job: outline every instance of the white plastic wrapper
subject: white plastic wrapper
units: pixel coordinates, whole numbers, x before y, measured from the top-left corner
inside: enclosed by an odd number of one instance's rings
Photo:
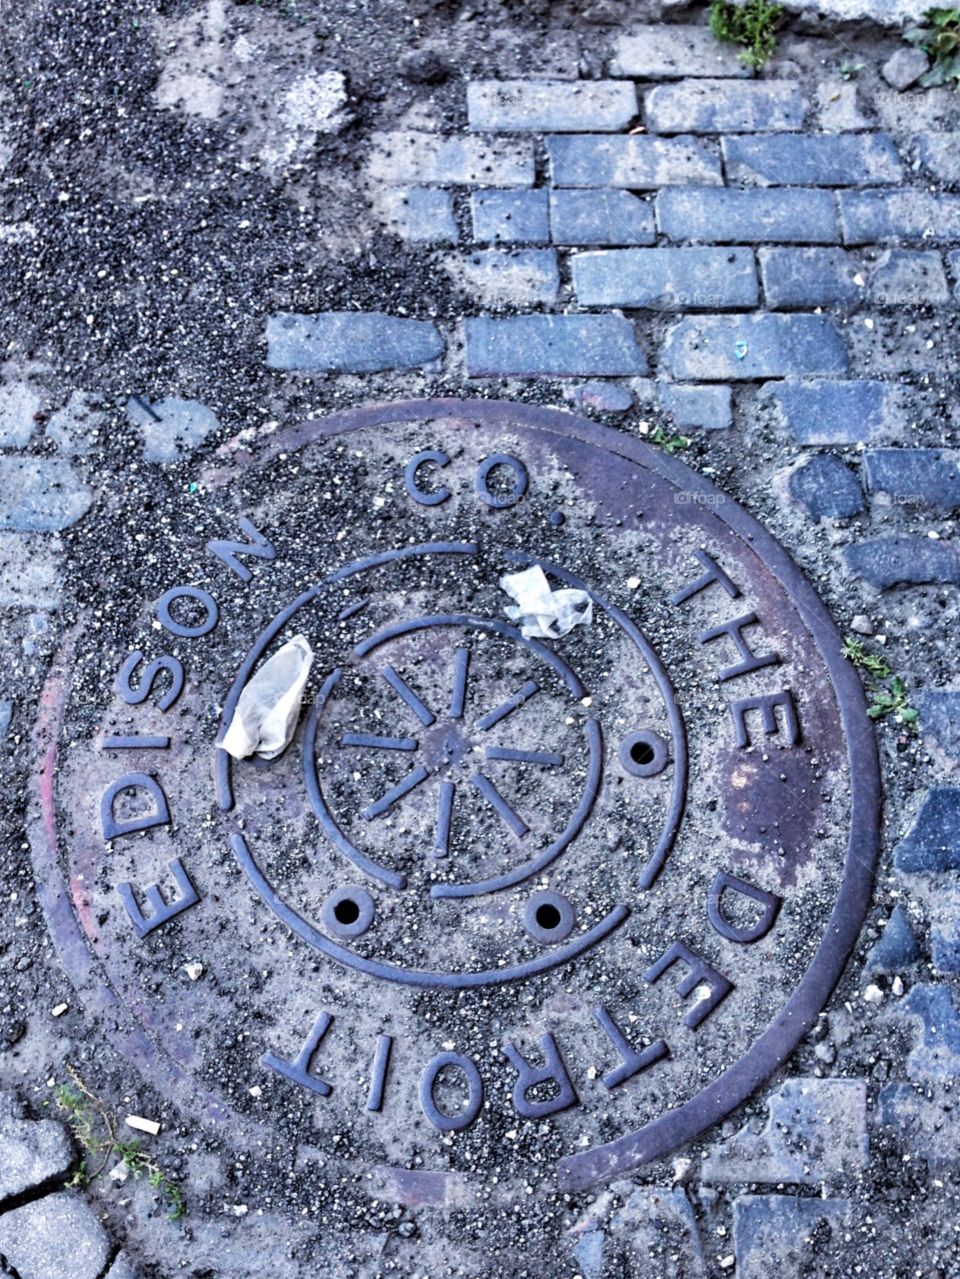
[[[587,592],[579,589],[565,589],[552,590],[545,574],[538,565],[525,570],[503,576],[500,580],[500,586],[516,603],[505,607],[507,617],[520,623],[521,634],[526,638],[560,639],[579,624],[591,624],[593,615],[592,601]]]
[[[243,688],[230,724],[219,745],[235,758],[245,758],[255,753],[263,759],[275,759],[289,744],[295,732],[300,713],[305,686],[313,660],[313,653],[304,635],[297,635],[283,646],[260,667]]]

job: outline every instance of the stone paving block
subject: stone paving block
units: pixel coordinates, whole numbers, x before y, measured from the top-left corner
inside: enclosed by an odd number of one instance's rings
[[[960,132],[937,131],[917,133],[913,139],[913,144],[918,160],[927,173],[942,182],[949,184],[960,184]]]
[[[899,92],[912,86],[929,69],[930,59],[922,49],[900,46],[881,66],[881,74],[886,82]]]
[[[923,1160],[929,1168],[938,1169],[956,1166],[960,1153],[958,1149],[956,1104],[952,1097],[931,1096],[928,1089],[919,1089],[910,1084],[894,1083],[881,1088],[878,1098],[879,1121],[893,1130],[897,1138],[915,1158]]]
[[[529,79],[473,81],[467,84],[467,112],[469,129],[492,132],[587,132],[616,131],[627,127],[636,115],[638,107],[635,86],[624,80],[592,81],[538,81]]]
[[[532,139],[509,140],[497,138],[489,139],[474,135],[444,136],[425,132],[393,131],[373,135],[368,164],[369,175],[376,180],[392,183],[407,184],[528,187],[533,185],[536,173]]]
[[[679,380],[736,381],[797,376],[807,373],[842,373],[846,371],[848,360],[843,342],[832,320],[824,316],[800,314],[782,315],[766,313],[747,316],[731,315],[707,315],[683,319],[669,330],[663,346],[662,362],[673,378]]]
[[[780,1279],[798,1279],[818,1272],[822,1274],[824,1243],[821,1232],[825,1230],[830,1238],[840,1234],[850,1212],[848,1201],[840,1199],[798,1198],[771,1194],[741,1196],[734,1203],[733,1225],[737,1279],[770,1279],[771,1274]]]
[[[873,380],[845,380],[805,379],[764,386],[763,395],[769,397],[781,424],[801,445],[854,444],[885,436],[896,429],[897,416],[893,390],[888,384]]]
[[[127,403],[128,418],[139,428],[143,441],[143,455],[145,460],[159,464],[174,463],[188,456],[219,428],[219,421],[213,412],[198,401],[171,397],[152,403],[134,396]]]
[[[914,701],[920,715],[920,721],[924,735],[933,738],[951,761],[960,762],[960,690],[925,690],[915,694]]]
[[[8,735],[13,715],[13,703],[7,699],[2,699],[0,702],[0,740],[3,740]]]
[[[960,467],[956,454],[944,450],[929,448],[892,448],[867,451],[865,457],[865,471],[868,490],[875,493],[885,493],[898,503],[934,507],[949,511],[960,507]]]
[[[820,82],[817,87],[817,98],[820,128],[825,131],[834,132],[858,131],[871,128],[871,121],[863,112],[860,105],[858,87],[855,83],[838,78],[830,78]]]
[[[637,344],[633,325],[623,317],[612,315],[529,315],[500,319],[481,317],[465,320],[467,375],[474,377],[518,375],[537,376],[623,376],[646,373],[646,357]]]
[[[0,385],[0,448],[9,449],[25,448],[29,443],[35,427],[35,417],[42,409],[42,397],[28,382],[16,381]]]
[[[24,1118],[23,1111],[12,1094],[1,1094],[0,1099],[0,1148],[4,1152],[0,1164],[0,1203],[35,1189],[66,1175],[76,1161],[71,1140],[65,1126],[51,1119],[35,1121]]]
[[[915,936],[902,906],[896,905],[883,926],[879,939],[870,949],[865,965],[866,971],[892,974],[901,973],[919,959],[919,950]]]
[[[669,383],[659,383],[659,404],[669,414],[679,428],[726,429],[733,425],[732,392],[730,386],[712,385],[688,385]]]
[[[749,1125],[732,1137],[709,1148],[702,1161],[702,1178],[706,1184],[726,1184],[742,1182],[815,1186],[853,1174],[866,1165],[868,1154],[865,1081],[840,1079],[790,1078],[769,1098],[767,1123],[761,1133],[754,1132]]]
[[[605,1234],[602,1230],[589,1230],[581,1234],[572,1250],[572,1256],[583,1279],[601,1279],[603,1267],[603,1258]]]
[[[947,263],[954,282],[954,296],[957,301],[960,301],[960,250],[947,254]]]
[[[797,84],[772,80],[741,82],[720,79],[690,80],[655,87],[645,94],[644,120],[651,133],[748,133],[802,129],[808,108],[807,99]]]
[[[947,543],[922,537],[902,536],[878,539],[844,548],[844,558],[848,569],[853,577],[862,579],[882,590],[897,586],[960,583],[960,560],[954,547]]]
[[[610,413],[623,413],[633,406],[633,397],[630,390],[623,384],[597,380],[586,382],[576,390],[575,399],[578,408]]]
[[[721,185],[722,178],[719,154],[710,144],[695,138],[682,136],[661,138],[644,135],[582,136],[553,136],[546,139],[552,182],[555,187],[580,188],[603,187],[651,189],[678,184]]]
[[[458,231],[453,209],[453,200],[450,192],[428,187],[385,187],[380,190],[378,196],[388,229],[405,241],[412,243],[457,243]]]
[[[547,190],[532,190],[491,190],[473,193],[471,197],[471,213],[474,239],[479,242],[514,244],[548,244],[551,240]]]
[[[106,1233],[92,1208],[77,1194],[61,1192],[30,1203],[0,1216],[0,1252],[21,1279],[99,1279],[110,1259],[112,1248]]]
[[[618,306],[667,310],[751,308],[758,304],[759,292],[753,254],[749,249],[676,248],[635,248],[606,250],[577,254],[572,259],[573,290],[581,306]]]
[[[659,231],[675,241],[698,241],[712,243],[812,242],[830,244],[839,242],[839,234],[833,195],[828,191],[789,189],[718,190],[679,187],[660,191],[655,202]]]
[[[47,532],[61,530],[73,525],[88,511],[94,495],[67,462],[56,458],[6,455],[0,457],[0,528],[23,532]]]
[[[687,77],[709,77],[751,78],[752,72],[739,58],[737,50],[730,44],[718,41],[708,26],[687,24],[661,24],[633,27],[629,32],[619,34],[614,41],[612,61],[609,68],[611,75],[653,80]]]
[[[566,189],[550,191],[550,216],[553,242],[560,245],[653,245],[657,239],[653,206],[632,193],[622,189],[606,190]]]
[[[560,275],[555,251],[546,249],[514,250],[489,249],[461,255],[448,260],[447,268],[455,280],[484,304],[524,306],[544,304],[549,305],[556,300],[560,287]]]
[[[960,788],[940,787],[929,791],[912,828],[894,849],[894,867],[902,872],[936,874],[960,870]]]
[[[954,1006],[949,987],[944,984],[922,983],[913,987],[900,1005],[905,1012],[919,1020],[918,1040],[906,1059],[906,1074],[916,1082],[944,1080],[954,1081],[960,1075],[960,1016]]]
[[[32,608],[51,612],[59,607],[62,590],[62,549],[59,539],[41,535],[27,536],[16,533],[0,533],[0,607]]]
[[[939,974],[952,975],[960,973],[960,925],[957,918],[957,900],[952,900],[949,918],[936,922],[931,926],[930,939],[931,958],[934,970]],[[958,1158],[960,1158],[960,1144],[958,1144]]]
[[[866,281],[855,256],[840,248],[764,248],[757,251],[766,305],[772,309],[811,309],[818,306],[853,306],[865,299]],[[859,273],[864,283],[857,284],[855,278]]]
[[[874,264],[869,273],[867,290],[869,302],[883,305],[944,305],[950,301],[949,289],[940,255],[934,252],[888,249]]]
[[[378,312],[334,311],[312,315],[281,312],[269,317],[266,330],[268,349],[267,364],[272,369],[335,372],[370,372],[391,369],[416,367],[433,362],[443,355],[446,343],[433,322],[396,317]]]
[[[748,184],[795,186],[857,187],[900,182],[904,173],[894,144],[888,135],[879,133],[857,134],[836,134],[745,135],[723,138],[721,143],[727,181]]]
[[[840,191],[838,197],[844,242],[850,244],[882,243],[891,241],[918,242],[960,242],[960,195],[936,194],[920,190],[901,190],[892,192]]]
[[[632,1279],[657,1279],[661,1276],[681,1276],[685,1279],[706,1279],[707,1268],[696,1218],[691,1204],[683,1188],[644,1187],[634,1191],[612,1218],[612,1229],[617,1238],[626,1241],[628,1272]]]
[[[849,518],[864,511],[864,504],[860,485],[853,471],[838,458],[828,454],[818,454],[790,474],[788,490],[792,498],[804,507],[815,520]]]
[[[77,390],[72,393],[66,405],[51,415],[46,425],[45,435],[56,444],[59,450],[67,456],[88,456],[95,446],[100,431],[108,418],[99,397]]]
[[[140,1272],[134,1265],[130,1258],[125,1253],[120,1252],[115,1259],[103,1279],[140,1279]]]

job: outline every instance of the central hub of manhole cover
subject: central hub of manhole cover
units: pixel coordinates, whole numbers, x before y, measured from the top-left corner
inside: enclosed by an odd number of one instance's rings
[[[180,1107],[249,1130],[301,1109],[328,1166],[364,1171],[402,1196],[438,1199],[473,1174],[578,1187],[637,1168],[708,1129],[782,1063],[809,1027],[839,976],[867,904],[878,823],[878,778],[860,690],[822,605],[787,556],[744,510],[683,465],[626,437],[564,414],[505,403],[426,401],[355,411],[275,437],[261,457],[240,456],[183,494],[160,499],[136,541],[125,537],[136,515],[118,510],[103,517],[101,562],[88,568],[110,591],[81,617],[51,676],[37,738],[41,817],[34,829],[36,868],[52,930],[75,982],[120,1044]],[[299,635],[315,654],[294,739],[275,759],[233,758],[219,746],[243,690],[278,650]],[[549,587],[547,603],[512,602],[501,578]]]

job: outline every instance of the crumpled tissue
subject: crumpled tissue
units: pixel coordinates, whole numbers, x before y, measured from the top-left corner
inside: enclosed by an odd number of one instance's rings
[[[314,655],[304,635],[297,635],[285,644],[261,666],[243,688],[230,724],[219,745],[235,758],[240,759],[255,754],[267,760],[276,758],[286,749],[294,735],[299,717],[306,683]]]
[[[592,601],[587,591],[567,588],[552,590],[543,569],[536,565],[525,570],[503,576],[500,580],[500,586],[516,603],[505,607],[506,617],[521,623],[521,634],[526,638],[559,639],[579,624],[591,624],[593,615]]]

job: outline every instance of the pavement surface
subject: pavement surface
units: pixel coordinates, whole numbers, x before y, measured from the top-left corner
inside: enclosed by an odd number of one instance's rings
[[[239,3],[62,6],[30,0],[0,14],[0,324],[0,736],[3,998],[0,1002],[0,1272],[25,1279],[411,1275],[636,1277],[960,1275],[957,1080],[960,1058],[960,687],[956,678],[960,251],[960,94],[915,86],[923,71],[897,33],[900,9],[802,13],[785,24],[774,60],[755,78],[707,32],[704,10],[619,4]],[[233,880],[234,922],[216,922],[205,900],[145,938],[129,927],[153,880],[164,883],[153,910],[188,901],[196,865],[223,865],[197,798],[197,837],[170,843],[84,836],[102,814],[82,798],[109,779],[91,745],[97,733],[134,731],[105,708],[121,662],[156,639],[155,603],[179,580],[205,587],[196,552],[211,540],[252,535],[225,523],[287,491],[308,551],[327,572],[346,561],[337,533],[386,519],[366,466],[295,435],[297,424],[360,405],[420,397],[497,401],[574,411],[698,473],[769,529],[817,588],[866,687],[861,755],[878,747],[884,799],[879,859],[867,915],[837,989],[787,1062],[715,1126],[648,1163],[566,1188],[542,1174],[573,1131],[532,1107],[513,1127],[477,1124],[462,1141],[416,1109],[389,1114],[386,1140],[315,1097],[329,1041],[316,1002],[274,976],[300,943],[256,914]],[[824,712],[818,827],[789,833],[812,931],[835,890],[849,793]],[[433,992],[390,1010],[442,1038],[455,1019],[478,1061],[490,1026],[467,999],[452,1010]],[[799,927],[768,973],[754,963],[743,1029],[767,1016],[763,1000],[803,971],[808,940]],[[211,748],[221,706],[192,671],[174,718]],[[619,1135],[587,1095],[596,1074],[571,1057],[589,1144]],[[299,580],[293,555],[273,600],[256,569],[248,613],[261,627]],[[430,437],[371,430],[378,466],[401,465]],[[371,1036],[338,1052],[332,1061],[365,1089]],[[580,537],[578,555],[612,582],[625,559]],[[740,1026],[706,1045],[688,1073],[708,1081]],[[234,671],[255,634],[230,626],[215,649]],[[309,510],[296,488],[333,459],[331,489]],[[214,1057],[192,1056],[180,1009],[217,1043]],[[184,652],[203,627],[203,607],[172,618]],[[447,513],[458,536],[478,526],[459,490]],[[152,1045],[178,1035],[175,1070],[156,1070]],[[831,695],[826,675],[809,678],[800,711]],[[506,994],[491,1003],[505,1033],[522,1025]],[[692,830],[708,851],[717,828],[695,804]],[[562,1027],[574,981],[553,991],[550,1013]],[[384,590],[428,591],[425,580],[386,577]],[[311,990],[346,991],[315,962]],[[139,886],[125,916],[114,891],[119,878]],[[565,1069],[541,1042],[551,1080],[563,1090]],[[639,1123],[656,1090],[632,1088]],[[405,515],[392,529],[407,544],[420,526]],[[199,767],[188,751],[176,756],[180,777]],[[673,1074],[659,1103],[684,1100]],[[691,528],[710,503],[689,497]],[[398,963],[412,931],[390,938]],[[801,862],[806,835],[823,859]],[[258,1068],[262,1050],[288,1069]],[[489,1094],[509,1105],[505,1076]],[[216,1118],[225,1097],[238,1120]],[[57,673],[73,681],[58,703]]]

